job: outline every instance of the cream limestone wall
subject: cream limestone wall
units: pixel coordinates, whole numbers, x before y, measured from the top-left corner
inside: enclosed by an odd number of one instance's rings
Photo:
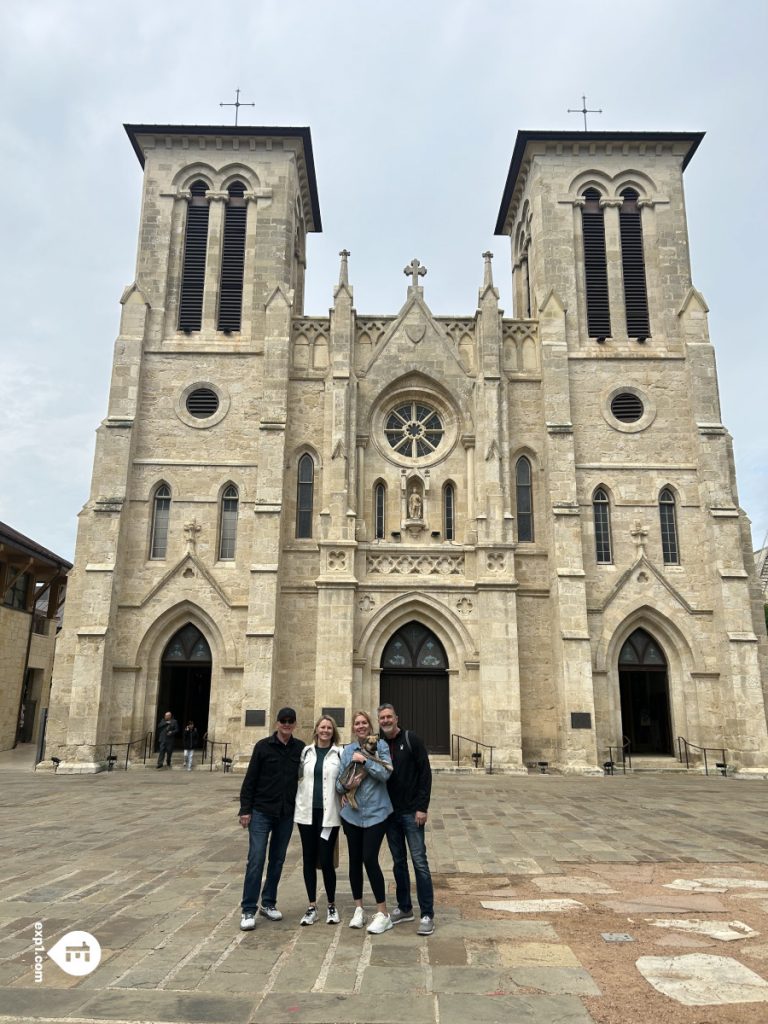
[[[11,749],[15,743],[24,671],[24,666],[30,627],[30,614],[0,606],[0,685],[0,750]]]
[[[207,638],[212,654],[209,735],[229,742],[241,764],[285,703],[296,707],[303,737],[325,705],[351,711],[379,703],[382,653],[395,631],[415,620],[436,634],[448,657],[449,730],[494,745],[494,763],[511,773],[538,759],[563,772],[594,772],[622,735],[618,658],[623,641],[639,626],[651,633],[667,657],[672,731],[698,744],[727,746],[732,763],[745,771],[768,767],[764,690],[766,643],[744,515],[738,507],[729,437],[722,426],[704,302],[690,282],[681,169],[689,141],[530,142],[511,195],[504,231],[512,236],[517,317],[503,316],[489,252],[478,265],[478,307],[463,317],[436,316],[428,305],[429,280],[410,267],[399,313],[382,317],[357,315],[345,250],[329,317],[307,317],[302,310],[304,234],[318,228],[306,139],[254,129],[217,136],[213,129],[135,130],[146,168],[136,280],[123,294],[108,413],[99,429],[91,493],[83,511],[55,672],[48,750],[65,759],[59,771],[98,771],[109,741],[128,741],[155,727],[162,654],[176,631],[192,621]],[[641,194],[652,333],[643,345],[625,335],[616,196],[629,183]],[[600,346],[586,335],[579,195],[590,184],[604,195],[613,336]],[[248,206],[242,330],[230,336],[215,331],[224,197],[234,178],[245,181]],[[188,186],[200,177],[210,186],[210,215],[202,329],[189,335],[176,331]],[[389,411],[413,400],[436,409],[445,429],[438,450],[419,459],[396,454],[383,432]],[[522,454],[531,461],[535,539],[517,542],[515,464]],[[596,565],[591,496],[599,485],[611,496],[613,563]],[[675,494],[681,564],[663,565],[657,499],[663,486]],[[312,537],[296,539],[297,468],[304,453],[314,464]],[[237,548],[233,560],[218,559],[221,495],[230,482],[238,488]],[[172,490],[166,558],[149,558],[154,491],[162,481]],[[609,413],[611,396],[626,388],[641,396],[646,411],[639,424],[622,425]],[[196,386],[212,387],[220,399],[216,416],[195,421],[185,410],[185,395]],[[386,486],[384,537],[375,537],[374,486]],[[445,537],[444,487],[455,492],[455,535]],[[522,253],[530,282],[532,318],[524,304]],[[245,726],[247,710],[265,712],[265,726]],[[407,499],[415,490],[421,506],[412,516]]]

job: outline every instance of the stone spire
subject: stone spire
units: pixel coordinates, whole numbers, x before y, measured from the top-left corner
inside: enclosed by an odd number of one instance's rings
[[[498,301],[499,293],[495,287],[493,281],[492,265],[493,253],[488,250],[482,254],[484,262],[483,284],[479,291],[479,298],[481,302],[486,294],[490,291]]]
[[[349,286],[348,271],[348,258],[351,254],[349,250],[343,249],[339,254],[341,259],[339,277],[339,285]]]

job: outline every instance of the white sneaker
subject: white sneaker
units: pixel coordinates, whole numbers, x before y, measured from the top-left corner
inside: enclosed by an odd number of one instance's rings
[[[259,912],[263,916],[272,921],[278,921],[282,920],[283,914],[275,907],[267,907],[262,905]]]
[[[326,924],[340,924],[340,916],[335,904],[328,904]]]
[[[244,931],[255,929],[256,920],[256,916],[254,912],[243,912],[241,918],[240,929]]]
[[[367,932],[373,934],[380,934],[388,930],[393,928],[391,917],[380,912],[377,912],[374,916],[370,924],[367,929]]]
[[[350,928],[361,929],[365,924],[367,919],[365,915],[362,907],[356,907],[349,926]]]
[[[311,926],[318,920],[318,912],[316,906],[309,906],[300,921],[300,926]]]

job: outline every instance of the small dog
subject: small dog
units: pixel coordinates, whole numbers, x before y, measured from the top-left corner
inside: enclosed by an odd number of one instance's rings
[[[347,802],[355,811],[359,809],[355,796],[356,790],[363,780],[367,773],[366,765],[355,762],[351,762],[345,770],[340,779],[341,784],[345,791]],[[361,750],[367,759],[383,765],[391,772],[393,766],[381,760],[377,754],[378,735],[372,734],[363,741]]]

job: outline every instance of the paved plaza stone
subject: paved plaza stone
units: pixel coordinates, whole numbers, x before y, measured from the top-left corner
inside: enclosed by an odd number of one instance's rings
[[[767,782],[685,776],[587,778],[436,775],[427,840],[436,886],[437,931],[430,938],[416,936],[417,921],[376,937],[347,927],[352,908],[343,840],[338,898],[343,924],[334,928],[321,921],[310,929],[297,926],[306,904],[297,834],[292,840],[279,892],[280,924],[259,918],[254,932],[239,932],[239,904],[248,836],[237,824],[239,777],[203,771],[174,771],[136,771],[65,777],[19,770],[2,771],[0,797],[4,825],[0,841],[0,1024],[57,1021],[122,1024],[261,1024],[468,1024],[631,1024],[764,1023],[765,1002],[707,1005],[706,1016],[652,986],[634,965],[642,957],[674,958],[689,953],[691,936],[652,926],[654,913],[746,923],[757,935],[728,943],[728,955],[761,978],[768,978],[768,906],[757,884],[768,881]],[[83,930],[98,938],[103,954],[97,969],[75,978],[44,956],[42,982],[35,983],[34,923],[40,922],[44,950],[70,931]],[[572,912],[521,915],[483,909],[481,901],[534,900],[572,892],[584,907]],[[730,887],[715,894],[664,888],[697,879],[726,879]],[[721,954],[723,943],[696,935],[705,955]],[[606,943],[603,933],[629,933],[633,942]],[[389,879],[389,856],[381,855]]]

